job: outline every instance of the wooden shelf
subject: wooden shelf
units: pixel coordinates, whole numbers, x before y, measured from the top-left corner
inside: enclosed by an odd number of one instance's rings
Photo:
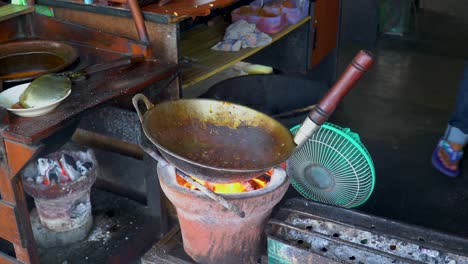
[[[184,60],[188,60],[188,63],[181,63],[182,77],[182,83],[184,89],[196,83],[206,79],[265,48],[270,45],[257,48],[248,48],[235,52],[219,51],[211,50],[211,47],[221,40],[224,35],[227,24],[219,23],[210,27],[206,25],[200,25],[188,31],[181,34],[181,53]],[[278,33],[271,35],[273,43],[309,21],[311,17],[307,17],[294,25],[290,25]]]
[[[155,14],[166,15],[170,17],[170,23],[177,23],[188,18],[191,18],[199,16],[206,16],[210,14],[212,10],[226,7],[240,0],[171,0],[170,2],[161,6],[157,3],[153,3],[143,7],[142,10],[147,13],[151,13]]]
[[[30,13],[34,11],[34,7],[30,6],[7,4],[9,5],[1,6],[0,9],[0,22],[3,21],[25,14]]]

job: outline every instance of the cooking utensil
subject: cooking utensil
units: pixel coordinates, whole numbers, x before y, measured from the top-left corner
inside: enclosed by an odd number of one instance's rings
[[[309,112],[317,105],[314,105],[316,104],[301,108],[300,108],[285,112],[272,115],[272,117],[277,118],[283,118],[293,116],[304,113],[305,112]]]
[[[34,108],[46,106],[63,98],[71,92],[71,82],[81,77],[118,67],[124,66],[143,61],[145,57],[132,57],[130,58],[125,58],[103,63],[102,64],[94,65],[79,71],[73,72],[71,71],[58,74],[45,74],[34,80],[26,89],[20,97],[19,103],[25,108]]]
[[[325,122],[338,103],[349,91],[356,82],[373,63],[372,56],[367,52],[361,51],[354,59],[337,82],[311,112],[294,138],[288,130],[273,118],[249,108],[231,103],[204,99],[187,99],[165,102],[154,106],[143,94],[138,94],[133,97],[133,103],[136,109],[146,136],[158,149],[164,158],[184,173],[206,181],[221,183],[226,182],[245,181],[259,176],[288,159],[291,154],[307,140],[319,126]],[[147,108],[146,113],[142,114],[138,105],[141,100]]]
[[[179,175],[186,181],[197,188],[206,195],[219,203],[224,207],[236,213],[239,217],[244,218],[245,216],[245,212],[241,210],[238,206],[224,199],[221,195],[217,194],[198,182],[193,179],[189,176],[184,173],[179,171]],[[164,158],[154,151],[150,149],[144,147],[140,145],[140,148],[158,162],[160,166],[164,166],[168,164]]]
[[[351,89],[354,85],[362,76],[374,63],[373,56],[370,52],[361,50],[355,57],[335,84],[318,104],[311,111],[295,135],[294,140],[298,147],[307,141],[307,140],[317,128],[328,120],[329,116],[333,113],[339,103],[342,99]]]
[[[307,198],[316,201],[337,206],[349,208],[356,207],[364,203],[371,196],[375,183],[375,172],[372,159],[366,148],[361,142],[358,134],[354,133],[349,129],[340,127],[329,123],[324,123],[308,140],[308,141],[287,160],[287,171],[292,184],[298,192]],[[299,125],[291,129],[291,133],[295,134],[299,128]]]
[[[174,166],[187,174],[206,181],[220,183],[249,180],[269,170],[265,167],[271,168],[285,160],[288,154],[284,149],[293,149],[295,146],[288,129],[275,120],[264,114],[243,106],[221,101],[206,99],[184,99],[173,101],[169,101],[154,105],[142,94],[138,94],[133,97],[133,103],[138,113],[145,134],[153,144],[155,144],[163,157]],[[148,110],[142,115],[138,107],[140,101],[144,102]]]
[[[16,41],[0,44],[0,79],[7,83],[30,81],[44,74],[61,71],[77,60],[78,56],[77,50],[71,46],[61,42],[46,40],[24,40],[20,41]]]

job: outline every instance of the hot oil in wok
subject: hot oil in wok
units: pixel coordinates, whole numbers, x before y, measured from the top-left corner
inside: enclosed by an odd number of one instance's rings
[[[282,160],[285,153],[284,149],[286,147],[283,140],[278,136],[259,127],[243,126],[242,125],[234,129],[226,126],[219,126],[197,122],[192,123],[180,126],[175,129],[170,129],[163,132],[158,132],[158,142],[172,152],[178,155],[201,164],[219,168],[236,169],[257,169],[275,165]]]

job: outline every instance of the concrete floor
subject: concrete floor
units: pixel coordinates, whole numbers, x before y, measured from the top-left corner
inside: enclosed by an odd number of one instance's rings
[[[91,199],[94,223],[89,235],[85,240],[76,243],[61,247],[56,247],[47,249],[43,248],[39,248],[40,263],[54,264],[87,263],[93,264],[98,263],[139,263],[138,259],[142,255],[155,243],[158,241],[159,227],[158,220],[148,215],[148,209],[140,204],[126,198],[96,189],[92,189]]]
[[[443,134],[446,124],[454,105],[459,77],[463,67],[463,60],[459,59],[412,52],[411,50],[404,51],[378,47],[376,51],[377,61],[375,66],[344,101],[341,108],[333,117],[333,122],[352,129],[360,134],[362,141],[368,148],[374,160],[377,178],[374,193],[367,203],[360,207],[359,210],[393,219],[467,236],[468,231],[465,227],[468,220],[468,170],[459,179],[451,179],[443,176],[433,169],[430,163],[430,156],[438,140]],[[346,48],[342,54],[343,61],[350,61],[354,53],[354,49]]]
[[[350,127],[360,134],[362,141],[368,148],[375,162],[377,180],[374,193],[367,203],[357,209],[370,213],[467,237],[468,207],[468,169],[457,179],[447,178],[433,169],[430,163],[430,156],[438,140],[442,135],[449,117],[454,107],[459,82],[466,57],[467,49],[460,46],[460,41],[467,37],[468,24],[456,19],[435,13],[421,14],[418,32],[402,39],[384,38],[379,42],[375,50],[377,60],[375,66],[344,101],[342,107],[333,117],[333,121],[340,125]],[[342,50],[340,62],[342,68],[351,60],[357,49],[346,45]],[[468,163],[466,158],[461,166],[466,168]],[[436,20],[439,27],[433,27]]]

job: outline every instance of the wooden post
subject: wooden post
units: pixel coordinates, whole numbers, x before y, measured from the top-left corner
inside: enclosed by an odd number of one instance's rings
[[[13,245],[17,260],[5,254],[0,254],[0,263],[30,263],[39,263],[39,260],[30,222],[29,213],[27,207],[26,198],[24,193],[21,179],[18,173],[40,150],[42,146],[31,146],[22,144],[2,138],[0,138],[0,192],[1,196],[0,205],[0,237],[12,243]],[[6,109],[0,109],[0,113],[7,117]],[[3,124],[6,124],[6,118],[2,118]]]

